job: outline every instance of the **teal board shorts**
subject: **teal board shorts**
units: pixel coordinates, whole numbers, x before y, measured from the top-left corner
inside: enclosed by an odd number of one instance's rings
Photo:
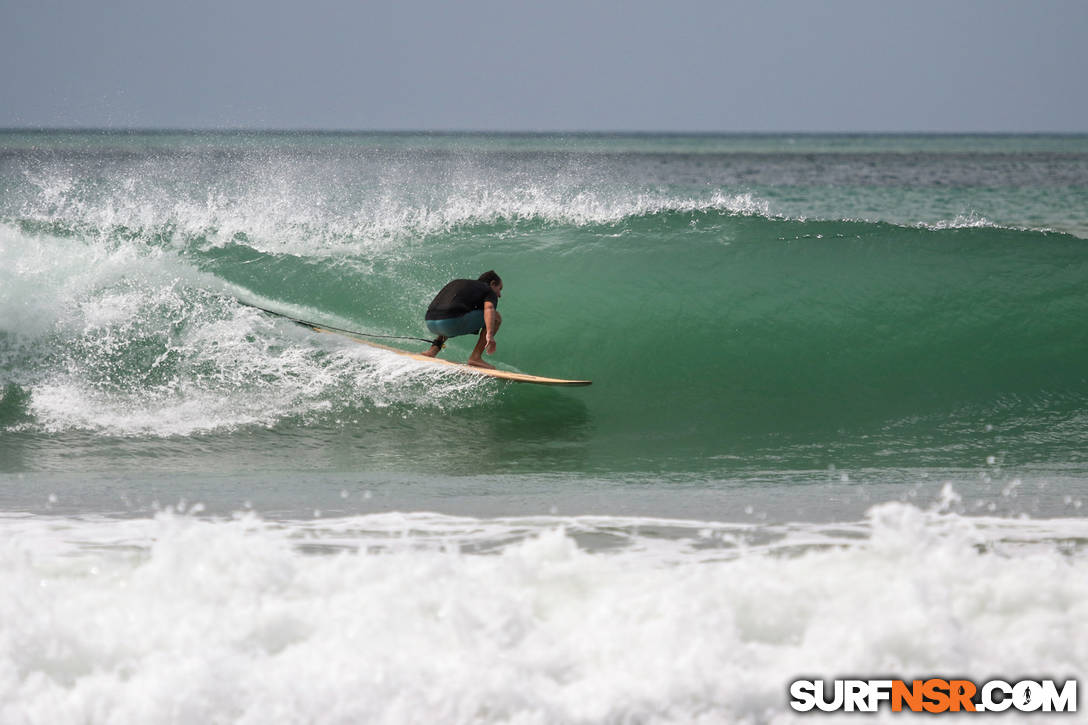
[[[476,334],[485,327],[484,311],[480,309],[471,311],[460,317],[435,320],[425,320],[426,327],[433,333],[448,338],[472,334]]]

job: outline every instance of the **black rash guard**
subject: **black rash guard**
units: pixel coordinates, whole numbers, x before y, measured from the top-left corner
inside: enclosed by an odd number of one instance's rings
[[[462,279],[458,279],[450,282],[437,294],[426,311],[425,320],[431,320],[450,319],[459,317],[475,310],[483,310],[485,301],[491,301],[497,308],[498,302],[498,297],[491,285],[481,281]]]

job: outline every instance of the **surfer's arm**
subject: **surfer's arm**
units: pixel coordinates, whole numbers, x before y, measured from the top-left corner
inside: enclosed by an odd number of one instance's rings
[[[486,331],[486,342],[485,349],[488,354],[494,354],[496,346],[494,336],[497,329],[497,311],[495,305],[490,301],[485,301],[484,306],[484,320]]]

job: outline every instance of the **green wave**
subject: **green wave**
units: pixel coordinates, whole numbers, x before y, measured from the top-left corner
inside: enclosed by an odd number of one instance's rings
[[[839,429],[877,431],[903,420],[924,419],[939,427],[951,419],[1004,420],[1075,414],[1088,400],[1088,249],[1083,241],[1066,235],[985,227],[930,229],[861,222],[787,220],[710,212],[671,212],[639,216],[604,225],[463,230],[424,240],[407,251],[335,261],[259,255],[244,247],[218,250],[203,261],[220,276],[264,296],[376,331],[419,334],[421,313],[433,291],[449,278],[496,268],[506,281],[499,360],[528,372],[595,379],[589,406],[598,432],[698,455],[742,434],[825,433]],[[506,400],[522,416],[533,412],[518,409],[521,391]]]
[[[569,442],[590,439],[602,466],[658,460],[728,457],[738,450],[771,449],[782,435],[800,447],[870,439],[869,453],[927,435],[953,447],[986,426],[1025,430],[1046,449],[1072,447],[1088,394],[1088,253],[1085,241],[1068,235],[980,226],[938,229],[853,221],[803,221],[709,210],[666,210],[583,224],[491,220],[421,237],[378,245],[361,238],[349,251],[291,254],[239,233],[228,244],[208,244],[210,234],[168,239],[164,230],[131,230],[107,243],[145,242],[160,255],[169,248],[216,291],[252,295],[302,317],[372,333],[423,335],[422,315],[431,295],[449,279],[496,269],[506,281],[500,309],[505,317],[495,361],[529,373],[594,379],[594,388],[576,394],[511,387],[462,408],[435,411],[423,387],[384,412],[350,397],[330,400],[333,420],[345,410],[368,410],[367,425],[399,432],[407,415],[423,442],[482,426],[490,435],[543,458],[570,455]],[[149,305],[151,318],[125,328],[139,335],[110,358],[126,386],[155,383],[136,369],[161,357],[179,326],[223,318],[226,312],[186,314],[184,307],[210,304],[203,292]],[[4,425],[23,420],[31,393],[9,386],[0,409]],[[296,426],[333,425],[305,409],[291,419]],[[459,338],[446,353],[454,358],[467,355],[467,343]],[[289,250],[306,249],[307,239],[292,239]],[[281,334],[262,327],[250,336]]]

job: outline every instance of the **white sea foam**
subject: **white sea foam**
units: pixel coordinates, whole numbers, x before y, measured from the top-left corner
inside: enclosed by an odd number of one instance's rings
[[[425,514],[386,514],[313,522],[270,522],[247,516],[222,521],[169,513],[138,520],[57,519],[11,516],[0,519],[0,721],[7,723],[207,722],[542,723],[594,722],[761,723],[804,722],[786,704],[787,683],[799,676],[885,675],[1074,676],[1088,667],[1088,641],[1081,635],[1088,610],[1088,562],[1084,520],[1026,521],[967,518],[885,503],[858,524],[757,526],[603,517],[478,520]]]
[[[238,242],[265,253],[318,257],[327,256],[393,254],[422,237],[447,233],[466,226],[532,222],[581,226],[615,224],[631,218],[670,212],[771,215],[770,203],[750,193],[715,190],[695,194],[622,184],[602,184],[595,170],[540,170],[533,174],[477,166],[465,159],[434,171],[426,160],[400,166],[392,160],[338,183],[345,170],[337,167],[326,169],[285,157],[260,163],[242,162],[225,172],[176,162],[161,169],[151,162],[113,169],[93,186],[66,166],[36,168],[24,190],[27,196],[19,211],[20,218],[43,224],[60,224],[88,238],[112,239],[128,235],[179,248],[215,248]],[[352,188],[354,193],[345,197],[343,187]]]
[[[974,212],[958,215],[951,219],[942,220],[934,223],[922,223],[915,225],[921,228],[933,230],[956,229],[968,229],[985,228],[1004,229],[1024,231],[1050,231],[1049,227],[1033,228],[996,223]]]
[[[494,389],[479,379],[407,364],[403,358],[336,338],[315,335],[213,293],[224,283],[193,269],[174,253],[136,242],[84,242],[42,234],[28,235],[8,225],[0,225],[0,317],[7,334],[6,355],[21,356],[20,362],[5,365],[5,383],[16,383],[29,393],[28,409],[41,430],[88,429],[116,435],[174,436],[253,425],[271,425],[287,417],[319,415],[337,406],[384,408],[399,404],[443,408],[471,405]]]
[[[324,345],[296,337],[288,346],[274,336],[250,340],[243,334],[227,337],[214,336],[215,345],[202,345],[198,340],[212,333],[203,327],[162,354],[175,353],[186,361],[185,368],[198,371],[194,376],[178,373],[160,383],[131,387],[102,385],[94,374],[95,360],[53,371],[31,385],[29,409],[42,429],[53,432],[78,428],[122,436],[176,436],[255,425],[270,426],[285,418],[321,414],[345,405],[382,408],[406,402],[418,407],[457,407],[473,403],[491,390],[483,379],[415,366],[392,354],[336,342]]]

